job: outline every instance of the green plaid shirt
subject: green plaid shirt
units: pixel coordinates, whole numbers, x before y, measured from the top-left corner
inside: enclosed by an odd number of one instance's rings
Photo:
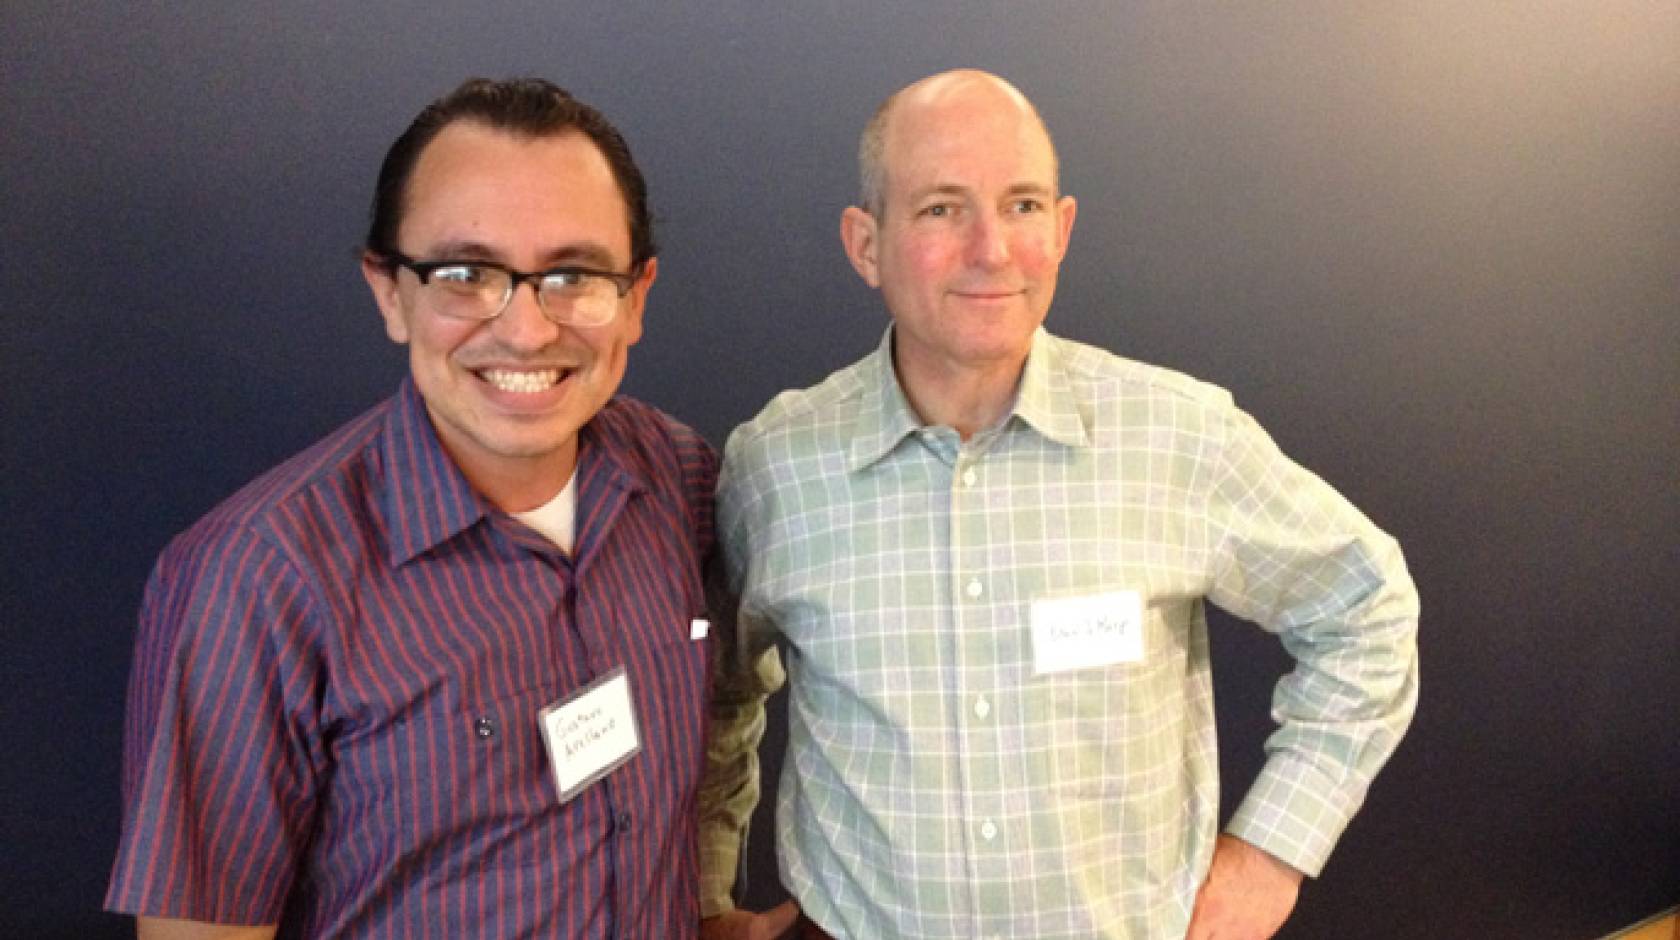
[[[1222,389],[1038,331],[1010,416],[964,443],[950,427],[921,427],[894,378],[889,332],[876,352],[811,389],[783,394],[730,437],[719,487],[719,528],[739,618],[724,629],[709,778],[701,797],[704,913],[726,909],[747,813],[757,794],[755,757],[764,696],[782,682],[773,638],[785,636],[790,684],[788,750],[779,792],[777,831],[783,881],[811,918],[839,938],[1161,938],[1182,936],[1215,843],[1218,813],[1216,742],[1204,600],[1277,633],[1298,664],[1276,687],[1267,764],[1227,830],[1315,875],[1411,720],[1417,696],[1416,595],[1398,547],[1328,485],[1289,460]],[[1035,674],[1032,602],[1135,590],[1143,602],[1141,660]]]

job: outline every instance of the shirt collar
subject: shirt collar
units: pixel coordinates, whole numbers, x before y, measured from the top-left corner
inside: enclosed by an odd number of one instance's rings
[[[1068,447],[1088,447],[1091,439],[1085,416],[1081,412],[1063,356],[1061,344],[1040,326],[1035,333],[1012,413],[1047,439]]]
[[[492,505],[475,491],[441,445],[423,400],[410,377],[405,378],[388,415],[382,441],[384,473],[384,503],[387,521],[389,559],[393,565],[401,565],[477,523],[493,510]]]
[[[892,359],[893,328],[889,325],[875,351],[863,361],[860,377],[864,385],[853,427],[849,469],[854,472],[873,464],[895,448],[902,439],[919,428],[921,423],[910,406],[897,378]]]
[[[386,419],[382,443],[384,474],[384,505],[389,559],[393,565],[402,565],[484,520],[505,515],[473,488],[441,445],[423,399],[410,378],[405,378]],[[577,546],[583,548],[586,526],[603,527],[625,498],[652,490],[646,469],[622,452],[626,447],[612,427],[601,426],[597,416],[579,430],[578,464],[574,474],[577,485]],[[533,535],[532,545],[549,544]],[[521,525],[508,527],[514,531],[530,531]]]
[[[592,554],[623,508],[634,497],[654,490],[648,469],[633,457],[630,449],[618,438],[617,425],[593,419],[578,431],[578,461],[569,485],[574,487],[573,546],[568,553],[533,528],[490,506],[485,516],[497,530],[525,549],[545,555],[569,554],[575,564],[581,564]]]
[[[1089,446],[1091,438],[1072,388],[1072,383],[1055,340],[1041,326],[1035,333],[1010,416],[1016,417],[1044,438],[1071,448]],[[878,461],[921,426],[897,378],[892,359],[893,328],[889,325],[877,349],[864,361],[860,377],[864,385],[853,427],[849,469],[856,472]]]

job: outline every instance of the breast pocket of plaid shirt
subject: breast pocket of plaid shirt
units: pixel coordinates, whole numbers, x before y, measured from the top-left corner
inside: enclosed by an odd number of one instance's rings
[[[1029,713],[1041,729],[1033,737],[1044,743],[1040,758],[1052,787],[1064,795],[1082,799],[1109,798],[1123,794],[1172,791],[1180,785],[1191,710],[1199,706],[1197,684],[1187,673],[1187,625],[1172,605],[1152,603],[1144,607],[1143,657],[1138,661],[1088,667],[1032,677]]]

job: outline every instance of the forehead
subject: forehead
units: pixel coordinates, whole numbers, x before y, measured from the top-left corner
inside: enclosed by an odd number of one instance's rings
[[[1018,96],[994,87],[973,84],[940,93],[915,96],[897,105],[887,127],[883,154],[888,188],[901,192],[935,186],[970,188],[987,186],[1055,188],[1056,165],[1053,147],[1041,123]]]
[[[412,251],[443,242],[480,245],[499,253],[557,252],[585,242],[603,247],[627,263],[630,251],[628,209],[608,161],[591,139],[574,130],[534,137],[495,129],[475,122],[463,121],[446,126],[422,151],[406,188],[399,237]]]

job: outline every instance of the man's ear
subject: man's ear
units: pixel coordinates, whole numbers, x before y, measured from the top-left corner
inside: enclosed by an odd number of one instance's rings
[[[880,285],[877,255],[879,238],[877,221],[873,215],[861,208],[854,206],[844,209],[840,222],[840,236],[847,256],[854,268],[868,285],[877,289]]]
[[[1073,196],[1063,196],[1057,203],[1058,242],[1056,252],[1058,262],[1064,259],[1070,242],[1071,233],[1077,210],[1077,203]]]
[[[646,261],[626,297],[627,307],[622,314],[627,320],[625,336],[627,345],[634,345],[642,336],[643,317],[648,293],[657,277],[658,267],[657,256]]]
[[[397,270],[370,252],[362,254],[361,267],[362,273],[370,288],[383,320],[388,337],[395,343],[406,344],[409,337],[408,325],[400,298],[396,277]]]

